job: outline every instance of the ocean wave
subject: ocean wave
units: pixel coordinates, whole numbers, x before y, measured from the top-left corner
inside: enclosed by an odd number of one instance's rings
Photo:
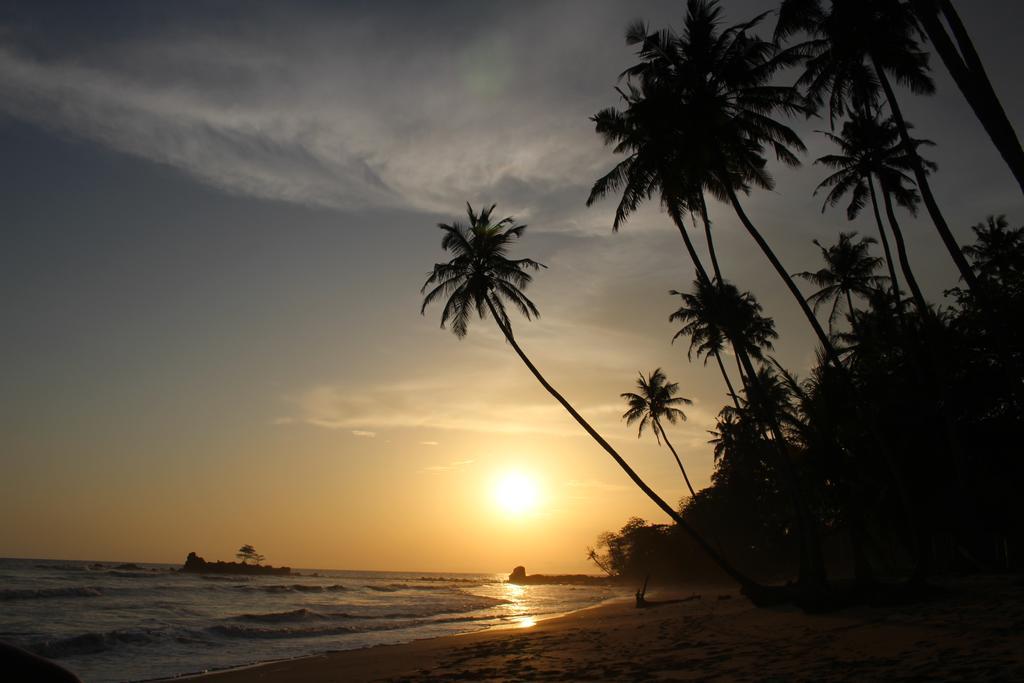
[[[372,612],[358,613],[343,611],[332,611],[327,603],[316,605],[316,610],[305,607],[287,611],[260,613],[246,613],[229,617],[227,621],[238,622],[265,623],[299,623],[341,621],[364,621],[429,620],[433,622],[462,621],[470,621],[479,617],[458,616],[470,612],[474,612],[505,604],[510,604],[509,600],[459,593],[460,602],[455,603],[429,604],[421,605],[416,609],[376,613]],[[377,628],[391,628],[390,625]]]
[[[450,590],[449,586],[435,585],[421,586],[412,584],[402,583],[393,583],[381,586],[369,585],[363,586],[368,589],[379,592],[395,592],[403,590],[416,590],[427,591]]]
[[[90,632],[65,638],[40,642],[30,645],[28,649],[41,656],[53,659],[65,657],[95,654],[107,651],[123,643],[134,644],[142,644],[154,641],[158,636],[151,632],[135,630],[123,630],[106,632]]]
[[[90,587],[78,586],[76,587],[42,588],[36,589],[0,589],[0,601],[41,599],[46,598],[77,597],[97,597],[103,595],[103,591],[98,587]]]
[[[443,616],[438,618],[429,620],[425,622],[430,624],[447,623],[456,623],[478,621],[481,617],[471,616]]]
[[[340,613],[325,613],[325,615],[334,618],[363,619],[398,620],[414,620],[439,618],[444,618],[448,615],[461,615],[513,603],[509,600],[468,594],[460,594],[461,601],[455,602],[418,604],[410,605],[413,609],[379,613],[358,614]],[[479,617],[465,617],[466,620],[472,620]],[[453,619],[463,619],[463,617],[447,617]]]
[[[241,585],[233,586],[233,588],[250,591],[257,591],[275,594],[296,592],[306,593],[340,592],[350,590],[343,585],[337,584],[325,586],[313,584],[290,584],[286,585],[265,585],[261,586],[245,585]]]
[[[209,631],[226,637],[237,638],[272,639],[316,637],[322,636],[341,635],[358,632],[362,629],[345,626],[333,626],[314,628],[255,628],[225,624],[209,627]]]
[[[327,615],[305,608],[298,609],[284,612],[258,613],[249,613],[231,617],[231,619],[241,621],[265,623],[280,623],[295,622],[320,621],[329,619],[333,617],[340,618],[349,618],[348,614]]]
[[[123,578],[163,578],[164,574],[157,572],[135,571],[113,570],[103,572],[105,575]]]

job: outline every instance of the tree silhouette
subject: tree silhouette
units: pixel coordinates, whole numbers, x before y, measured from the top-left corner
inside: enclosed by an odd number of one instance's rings
[[[839,149],[840,153],[822,156],[814,163],[826,166],[834,171],[819,184],[817,190],[829,188],[823,208],[838,204],[846,194],[850,194],[850,202],[847,208],[847,219],[854,220],[870,199],[892,280],[894,293],[898,300],[899,293],[893,261],[879,207],[879,198],[874,185],[877,179],[888,220],[896,243],[900,267],[919,310],[926,311],[927,305],[910,264],[903,233],[892,206],[894,201],[915,215],[920,197],[915,188],[913,178],[909,176],[912,164],[900,140],[896,123],[890,119],[882,120],[877,114],[855,113],[844,125],[840,135],[823,132]],[[916,146],[934,144],[927,140],[913,140]],[[934,164],[921,160],[927,170],[935,169]]]
[[[638,40],[642,27],[631,28],[631,41],[639,42],[641,63],[623,72],[632,79],[621,93],[623,109],[607,108],[593,117],[597,132],[618,152],[629,156],[595,184],[588,203],[612,191],[623,190],[617,217],[627,215],[659,190],[671,216],[683,198],[706,192],[729,204],[796,300],[823,347],[835,362],[839,361],[831,342],[784,266],[746,214],[738,196],[754,188],[773,189],[774,181],[767,169],[766,150],[771,149],[779,161],[792,166],[800,165],[794,151],[804,151],[804,144],[792,129],[771,117],[776,112],[794,114],[806,111],[796,89],[771,84],[775,74],[795,61],[795,55],[779,52],[774,45],[750,33],[765,17],[761,15],[748,22],[723,28],[719,3],[707,0],[689,0],[682,33],[677,34],[667,29]],[[679,191],[666,194],[666,188]]]
[[[1024,191],[1024,150],[1010,121],[990,81],[972,40],[951,0],[910,0],[910,6],[920,23],[921,31],[931,42],[953,79],[1016,179],[1022,191]],[[942,19],[950,26],[948,33]]]
[[[909,6],[896,0],[828,0],[827,5],[819,0],[783,0],[779,10],[775,35],[776,41],[783,41],[799,33],[807,34],[808,39],[786,50],[786,54],[804,61],[804,70],[796,84],[806,91],[808,103],[821,107],[827,97],[829,118],[832,123],[847,113],[868,111],[877,105],[881,93],[888,105],[925,206],[947,250],[968,286],[975,287],[976,280],[934,197],[926,176],[926,166],[920,161],[889,76],[916,94],[932,94],[935,87],[928,73],[928,57],[916,39],[918,23]]]
[[[708,277],[686,230],[685,214],[699,212],[704,223],[706,238],[716,277],[721,278],[702,189],[701,170],[694,166],[693,156],[680,153],[678,134],[665,112],[677,109],[680,98],[678,84],[672,77],[681,56],[676,48],[677,37],[668,31],[650,33],[643,22],[634,22],[626,31],[626,45],[637,46],[643,61],[620,74],[620,79],[629,77],[623,88],[615,88],[627,105],[622,111],[607,107],[592,117],[597,131],[609,145],[615,145],[615,153],[627,153],[627,157],[594,183],[586,203],[587,207],[611,193],[622,191],[613,222],[613,230],[617,230],[644,201],[657,194],[679,231],[699,277]]]
[[[985,221],[971,226],[975,236],[975,243],[964,247],[964,253],[971,259],[973,267],[981,279],[1004,287],[1015,286],[1024,278],[1024,226],[1011,229],[1005,215],[989,215]]]
[[[677,405],[692,405],[692,400],[678,396],[678,383],[668,382],[666,375],[658,367],[646,377],[641,372],[636,384],[639,393],[626,392],[619,395],[627,401],[628,409],[622,416],[628,425],[638,422],[638,439],[642,436],[644,429],[649,426],[660,446],[662,438],[674,457],[677,463],[691,495],[696,495],[682,462],[664,430],[661,420],[663,419],[674,425],[679,420],[686,421],[686,415]]]
[[[680,322],[684,324],[673,337],[673,341],[681,336],[690,338],[689,356],[695,353],[705,356],[721,343],[721,338],[729,339],[744,357],[762,361],[764,350],[772,349],[772,342],[777,336],[772,319],[761,315],[762,309],[752,294],[738,290],[734,285],[728,282],[717,284],[695,280],[692,292],[682,292],[671,289],[670,294],[681,298],[683,305],[669,316],[670,322]]]
[[[778,403],[772,400],[771,388],[763,384],[765,376],[754,367],[753,360],[765,360],[764,351],[772,349],[772,340],[778,337],[772,319],[761,315],[761,307],[750,292],[741,292],[728,282],[715,284],[699,279],[693,283],[693,292],[679,292],[672,289],[671,294],[679,296],[684,304],[669,317],[670,321],[684,323],[673,339],[683,336],[691,338],[689,352],[708,353],[717,339],[725,337],[733,345],[746,391],[747,400],[771,437],[770,444],[775,453],[776,465],[784,478],[796,513],[800,536],[800,581],[813,587],[820,586],[824,581],[824,566],[817,534],[817,524],[806,502],[793,466],[781,422],[784,415],[777,413]]]
[[[821,288],[808,298],[816,313],[820,306],[832,303],[828,319],[830,334],[840,311],[840,303],[845,301],[850,318],[855,314],[853,295],[866,297],[884,284],[885,278],[874,275],[874,271],[881,265],[882,259],[870,255],[869,250],[875,240],[868,237],[855,241],[856,232],[842,232],[836,244],[824,248],[817,239],[812,241],[821,251],[826,266],[816,271],[804,271],[796,275]]]
[[[615,461],[638,487],[673,520],[682,527],[712,560],[751,595],[760,594],[764,589],[734,568],[697,533],[676,510],[650,488],[619,454],[544,377],[516,341],[504,302],[512,303],[528,320],[539,315],[538,309],[522,292],[533,279],[529,272],[545,266],[530,259],[509,259],[506,254],[512,242],[520,237],[526,229],[526,225],[516,225],[511,217],[491,222],[494,205],[478,214],[467,203],[468,227],[457,222],[438,225],[444,233],[442,248],[455,256],[449,262],[436,264],[421,290],[425,295],[420,314],[435,300],[447,296],[441,319],[442,328],[450,322],[453,333],[460,338],[466,336],[473,311],[482,319],[490,315],[520,359],[544,388]]]
[[[248,560],[252,560],[258,564],[263,558],[255,550],[251,544],[245,544],[240,548],[236,554],[236,557],[241,560],[243,564]],[[257,558],[261,558],[258,561]]]

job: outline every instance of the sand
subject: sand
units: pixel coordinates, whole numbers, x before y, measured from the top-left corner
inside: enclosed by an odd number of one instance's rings
[[[711,680],[730,681],[1024,681],[1024,583],[1020,578],[994,577],[938,582],[943,592],[925,602],[896,608],[859,607],[825,615],[806,615],[792,607],[757,609],[734,592],[702,591],[701,598],[638,609],[627,599],[542,622],[528,628],[482,632],[296,659],[194,677],[202,683],[368,681],[388,680],[501,681]]]

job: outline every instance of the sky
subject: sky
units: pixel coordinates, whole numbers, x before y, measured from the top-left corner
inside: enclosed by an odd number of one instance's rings
[[[634,61],[622,34],[639,17],[658,27],[682,22],[684,2],[314,2],[45,3],[13,1],[0,8],[0,377],[0,556],[179,562],[192,550],[210,559],[229,559],[242,543],[251,543],[273,563],[301,567],[443,571],[587,571],[586,547],[631,516],[668,521],[538,385],[490,321],[474,321],[464,341],[439,328],[439,308],[420,315],[420,288],[434,263],[443,259],[437,224],[463,218],[467,201],[530,224],[515,253],[547,264],[527,293],[543,312],[537,322],[515,321],[518,340],[541,370],[669,502],[681,499],[686,488],[669,452],[619,419],[638,372],[661,368],[695,404],[669,433],[697,487],[707,486],[713,467],[709,430],[726,399],[717,368],[689,361],[667,317],[678,306],[666,291],[686,288],[694,277],[679,236],[656,202],[639,211],[617,234],[610,230],[615,201],[584,207],[591,183],[617,161],[587,117],[617,103],[616,76]],[[1024,214],[1020,191],[941,65],[934,59],[935,97],[902,96],[917,135],[936,140],[934,190],[960,242],[985,215],[1006,213],[1015,226]],[[802,169],[774,169],[778,187],[745,200],[746,210],[792,272],[820,267],[812,238],[831,244],[839,230],[876,231],[866,216],[849,225],[842,211],[819,212],[822,198],[811,195],[824,173],[810,162],[831,150],[818,133],[827,120],[792,120],[809,147]],[[811,333],[794,302],[726,205],[711,204],[716,243],[726,277],[755,293],[778,327],[777,359],[801,375],[815,358]],[[988,0],[958,4],[1012,122],[1024,131],[1017,28],[1024,24],[1024,4]],[[927,294],[936,301],[957,282],[952,265],[927,218],[904,217],[911,259]],[[524,512],[504,509],[495,491],[515,472],[535,489],[535,503]],[[771,1],[723,2],[730,23],[773,8]]]

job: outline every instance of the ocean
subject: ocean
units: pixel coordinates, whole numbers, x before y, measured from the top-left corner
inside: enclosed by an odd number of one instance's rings
[[[109,562],[0,559],[0,639],[57,661],[89,683],[146,680],[252,664],[258,662],[494,628],[526,627],[541,619],[573,611],[613,598],[612,588],[596,586],[520,586],[504,583],[506,575],[484,574],[357,571],[298,569],[299,575],[280,577],[183,574],[173,565],[135,563],[127,566]]]

